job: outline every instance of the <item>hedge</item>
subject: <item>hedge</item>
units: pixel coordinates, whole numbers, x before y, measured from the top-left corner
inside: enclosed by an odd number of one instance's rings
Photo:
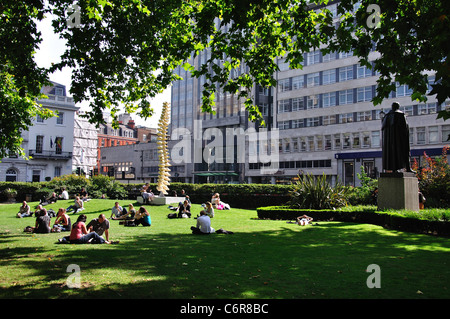
[[[257,208],[257,214],[258,218],[263,219],[294,220],[299,216],[305,214],[311,217],[316,221],[336,221],[362,223],[372,224],[384,227],[390,229],[416,233],[429,234],[450,237],[450,223],[445,213],[445,220],[434,220],[410,217],[400,213],[389,211],[378,211],[374,208],[370,209],[348,211],[344,210],[321,210],[299,209],[293,209],[286,206],[271,206],[267,207],[261,207]]]
[[[232,208],[255,209],[260,206],[277,205],[283,205],[290,200],[289,192],[292,188],[292,185],[252,184],[199,184],[177,183],[171,183],[169,187],[170,189],[168,197],[175,191],[180,196],[182,188],[189,195],[193,203],[204,203],[211,200],[212,195],[217,192],[223,202],[228,203]],[[52,190],[47,188],[51,182],[30,183],[22,182],[0,182],[0,201],[6,201],[7,197],[1,192],[7,188],[13,188],[19,191],[15,201],[20,201],[25,200],[27,194],[32,195],[32,201],[38,201],[42,195],[42,191]],[[144,183],[134,184],[118,183],[123,187],[128,194],[128,199],[135,200],[140,193],[139,191]],[[151,183],[150,187],[156,195],[158,193],[155,183]],[[74,194],[70,194],[72,198]]]

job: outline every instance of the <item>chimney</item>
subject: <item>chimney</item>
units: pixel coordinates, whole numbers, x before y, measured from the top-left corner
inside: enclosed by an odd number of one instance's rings
[[[135,124],[134,120],[129,120],[127,125],[130,129],[134,129],[135,128]]]

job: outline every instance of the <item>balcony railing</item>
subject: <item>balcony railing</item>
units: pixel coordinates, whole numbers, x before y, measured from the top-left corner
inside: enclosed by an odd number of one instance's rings
[[[29,150],[29,156],[35,159],[60,159],[67,160],[72,158],[72,152],[64,152],[44,150],[43,151]]]

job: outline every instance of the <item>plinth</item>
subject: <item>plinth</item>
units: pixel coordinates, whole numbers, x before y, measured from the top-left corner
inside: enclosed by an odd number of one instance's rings
[[[414,173],[410,172],[394,172],[392,173],[381,173],[378,182],[378,209],[383,210],[387,209],[419,211],[418,190],[418,180]]]

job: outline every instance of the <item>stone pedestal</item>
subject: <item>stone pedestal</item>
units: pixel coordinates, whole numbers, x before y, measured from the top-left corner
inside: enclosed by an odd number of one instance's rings
[[[419,211],[418,190],[418,180],[414,173],[406,172],[396,172],[392,173],[381,173],[378,182],[378,209],[382,210],[386,209],[407,210]]]

